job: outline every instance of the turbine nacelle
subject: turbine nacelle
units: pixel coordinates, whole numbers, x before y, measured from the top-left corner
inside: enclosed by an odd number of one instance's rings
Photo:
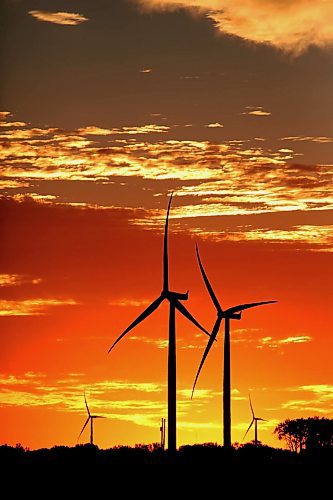
[[[163,297],[171,302],[182,301],[186,301],[188,300],[189,292],[188,290],[186,293],[182,293],[170,291],[163,291],[161,295]]]
[[[220,310],[217,314],[218,318],[222,319],[220,320],[228,318],[229,319],[240,320],[242,315],[241,316],[241,312],[239,313],[229,313],[229,312],[227,309],[226,311]]]

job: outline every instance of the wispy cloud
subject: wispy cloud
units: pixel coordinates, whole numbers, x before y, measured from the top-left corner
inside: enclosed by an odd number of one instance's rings
[[[310,336],[306,335],[300,335],[298,336],[292,336],[280,339],[275,339],[269,336],[261,338],[258,345],[257,344],[257,348],[269,347],[270,348],[276,348],[287,345],[298,344],[302,344],[310,342],[312,339]]]
[[[157,347],[159,349],[166,349],[168,346],[168,340],[166,339],[159,339],[151,338],[143,336],[138,336],[132,335],[129,340],[141,342],[147,344]]]
[[[140,126],[125,126],[121,128],[117,128],[107,129],[94,126],[88,126],[77,130],[78,133],[84,135],[135,135],[157,133],[167,133],[171,128],[167,126],[158,125],[154,124],[147,124]]]
[[[281,138],[282,141],[301,142],[308,142],[321,143],[323,144],[328,143],[332,143],[333,141],[333,137],[323,136],[288,136]]]
[[[203,238],[224,239],[231,241],[257,241],[262,240],[295,244],[328,251],[332,242],[330,225],[298,224],[279,227],[242,225],[221,232],[221,224],[205,228],[205,220],[222,216],[254,215],[276,213],[322,211],[333,210],[333,165],[305,165],[294,162],[294,151],[290,148],[268,149],[261,140],[255,147],[249,147],[246,141],[230,141],[215,143],[208,141],[180,140],[143,140],[133,136],[140,134],[146,135],[166,132],[170,127],[150,125],[116,128],[102,128],[92,125],[88,127],[70,131],[49,127],[15,127],[1,132],[0,158],[2,162],[2,173],[0,185],[3,189],[26,187],[31,183],[55,180],[68,181],[86,181],[100,183],[114,183],[122,177],[137,179],[178,182],[178,205],[172,210],[172,217],[179,220],[179,225]],[[58,203],[54,194],[41,194],[25,189],[12,196],[18,201],[24,201],[26,196],[45,203]],[[132,222],[160,229],[164,213],[152,210],[149,219],[136,219]],[[86,204],[84,200],[75,202],[77,206]],[[5,113],[4,120],[9,116]]]
[[[0,274],[0,287],[11,286],[18,286],[24,284],[34,284],[36,285],[42,282],[42,278],[32,278],[25,275],[15,274]]]
[[[55,306],[62,306],[75,305],[78,303],[72,299],[47,299],[35,298],[37,299],[23,300],[0,300],[0,316],[28,316],[45,315],[49,309]]]
[[[212,19],[217,29],[224,33],[237,36],[247,41],[274,46],[280,49],[298,54],[305,50],[310,46],[327,47],[333,43],[333,30],[331,21],[333,14],[333,4],[328,1],[313,2],[312,0],[284,0],[283,3],[270,0],[134,0],[138,1],[146,7],[152,9],[176,9],[180,7],[194,9]]]
[[[223,128],[224,126],[224,125],[218,122],[213,122],[215,123],[210,123],[206,125],[204,125],[208,128]]]
[[[281,348],[286,346],[304,344],[312,341],[312,337],[308,335],[295,335],[283,338],[278,338],[270,336],[258,337],[259,330],[255,329],[236,329],[233,337],[232,342],[236,343],[240,343],[251,344],[257,348],[260,349],[266,348],[273,349]]]
[[[268,116],[272,114],[268,111],[263,109],[263,107],[257,107],[247,106],[245,111],[240,114],[244,115],[263,116]]]
[[[301,393],[301,398],[297,399],[292,399],[282,403],[282,408],[293,410],[313,412],[324,414],[329,414],[333,412],[333,386],[326,384],[315,384],[311,385],[304,385],[292,387],[288,389],[291,392]]]
[[[104,380],[97,382],[84,383],[84,378],[82,374],[69,374],[61,379],[51,381],[43,374],[29,372],[20,376],[9,374],[0,374],[0,406],[20,406],[47,407],[59,411],[86,414],[83,396],[85,390],[92,411],[111,419],[130,422],[143,426],[156,427],[156,423],[167,410],[165,395],[166,385],[149,382],[137,382]],[[188,410],[195,408],[200,409],[205,402],[215,397],[220,397],[220,393],[206,389],[198,390],[196,400],[192,402],[189,396],[191,391],[183,389],[178,389],[178,414],[180,418],[180,426],[185,428],[190,426],[187,417]],[[193,428],[201,427],[210,428],[211,424],[207,422],[193,424]]]
[[[242,228],[240,226],[239,231],[229,232],[225,235],[211,234],[212,239],[218,239],[222,237],[224,240],[235,241],[272,241],[286,244],[291,243],[298,243],[318,245],[323,245],[327,246],[327,251],[333,244],[333,225],[313,226],[315,225],[303,225],[301,226],[292,226],[289,228],[284,230],[280,229],[268,229],[264,228],[260,229]],[[209,233],[205,235],[209,238]]]
[[[29,14],[38,20],[52,23],[62,25],[69,25],[71,26],[78,25],[88,20],[88,18],[82,15],[77,13],[63,12],[54,12],[35,10],[31,10],[33,11],[29,11]]]
[[[142,307],[147,305],[151,302],[147,299],[142,299],[138,300],[132,299],[122,298],[120,298],[115,300],[109,301],[109,305],[119,307]]]

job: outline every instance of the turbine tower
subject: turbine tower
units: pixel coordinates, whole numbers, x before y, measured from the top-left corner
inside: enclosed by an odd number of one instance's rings
[[[167,419],[163,418],[161,420],[160,432],[161,434],[160,445],[163,450],[165,449],[165,434],[166,424],[166,420]]]
[[[219,331],[222,320],[225,319],[224,348],[224,359],[223,382],[223,445],[226,447],[231,447],[231,376],[230,353],[230,319],[241,320],[242,311],[251,308],[266,304],[275,303],[275,300],[260,302],[242,304],[223,310],[217,298],[209,281],[201,261],[197,244],[196,247],[196,252],[199,265],[202,276],[209,294],[217,311],[217,317],[210,337],[198,369],[193,386],[192,393],[192,398],[197,381],[208,354]]]
[[[257,448],[258,445],[258,429],[257,425],[258,421],[268,421],[262,418],[256,417],[252,405],[250,393],[249,396],[249,398],[250,406],[252,414],[252,420],[243,438],[243,442],[254,422],[255,426],[255,436],[254,443]]]
[[[88,415],[88,417],[78,437],[78,441],[83,432],[90,420],[90,444],[93,445],[93,423],[94,419],[102,418],[106,418],[106,417],[94,415],[91,415],[87,402],[86,397],[84,392],[84,398],[87,411]]]
[[[169,329],[168,352],[168,450],[172,456],[176,451],[176,356],[176,310],[177,310],[203,332],[209,336],[210,334],[198,322],[190,313],[181,302],[188,300],[188,291],[185,293],[181,293],[170,290],[169,283],[168,241],[168,235],[169,215],[173,194],[171,194],[168,205],[165,225],[163,251],[163,288],[159,297],[152,302],[125,330],[116,340],[112,345],[108,351],[109,353],[125,335],[154,312],[162,303],[166,299],[169,303]]]

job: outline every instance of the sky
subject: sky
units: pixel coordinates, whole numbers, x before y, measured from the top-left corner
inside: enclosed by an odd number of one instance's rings
[[[240,443],[252,418],[248,398],[250,392],[256,415],[268,421],[259,423],[259,440],[273,446],[282,446],[272,431],[281,420],[318,415],[333,418],[332,323],[333,161],[333,45],[332,2],[303,0],[99,0],[55,1],[3,0],[1,20],[0,153],[1,252],[0,257],[0,443],[37,448],[62,444],[74,447],[86,417],[84,390],[92,413],[108,418],[95,421],[95,442],[101,447],[159,442],[160,419],[167,416],[167,343],[168,313],[166,305],[126,336],[109,355],[107,349],[137,315],[160,294],[162,283],[162,239],[168,197],[174,192],[170,221],[170,280],[173,291],[190,291],[187,308],[210,331],[216,314],[201,278],[195,255],[195,243],[199,244],[202,261],[223,307],[254,301],[277,300],[275,304],[244,312],[241,321],[232,321],[232,441]],[[204,334],[177,315],[178,445],[222,441],[222,379],[223,331],[209,355],[199,379],[194,399],[190,399],[192,385],[207,340]],[[87,442],[90,434],[85,430],[79,442]]]

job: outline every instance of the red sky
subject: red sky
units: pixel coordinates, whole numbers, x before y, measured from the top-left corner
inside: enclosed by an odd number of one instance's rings
[[[265,444],[280,445],[272,433],[278,421],[293,417],[332,416],[333,386],[331,363],[332,253],[332,56],[330,32],[325,24],[325,8],[317,8],[318,29],[313,39],[309,39],[305,21],[300,39],[293,29],[295,17],[307,20],[314,15],[312,4],[300,1],[275,22],[270,41],[250,24],[238,24],[245,11],[238,2],[192,2],[204,8],[199,15],[185,9],[160,11],[138,8],[138,2],[119,1],[94,9],[89,1],[77,1],[69,13],[64,5],[23,5],[5,1],[6,27],[4,61],[6,70],[2,96],[0,200],[1,216],[0,301],[1,356],[0,393],[0,443],[21,443],[32,448],[61,444],[74,445],[85,419],[84,390],[92,412],[109,418],[95,421],[95,440],[100,447],[158,441],[160,419],[166,416],[167,308],[163,307],[130,334],[108,355],[106,350],[129,323],[160,293],[162,282],[162,234],[168,195],[175,191],[170,222],[170,276],[172,289],[191,292],[187,307],[206,328],[210,329],[216,317],[196,263],[194,244],[198,242],[205,267],[224,308],[246,302],[276,299],[279,303],[243,313],[242,321],[232,323],[232,439],[240,442],[251,419],[248,396],[250,390],[256,414],[269,422],[260,422],[259,437]],[[199,380],[194,401],[189,400],[193,380],[206,343],[206,337],[179,316],[177,323],[178,403],[178,444],[221,440],[222,334],[209,356]],[[224,28],[218,6],[229,14],[230,24]],[[271,14],[271,2],[266,1],[260,16]],[[255,0],[242,3],[247,8],[258,8]],[[81,441],[89,440],[86,430]]]

